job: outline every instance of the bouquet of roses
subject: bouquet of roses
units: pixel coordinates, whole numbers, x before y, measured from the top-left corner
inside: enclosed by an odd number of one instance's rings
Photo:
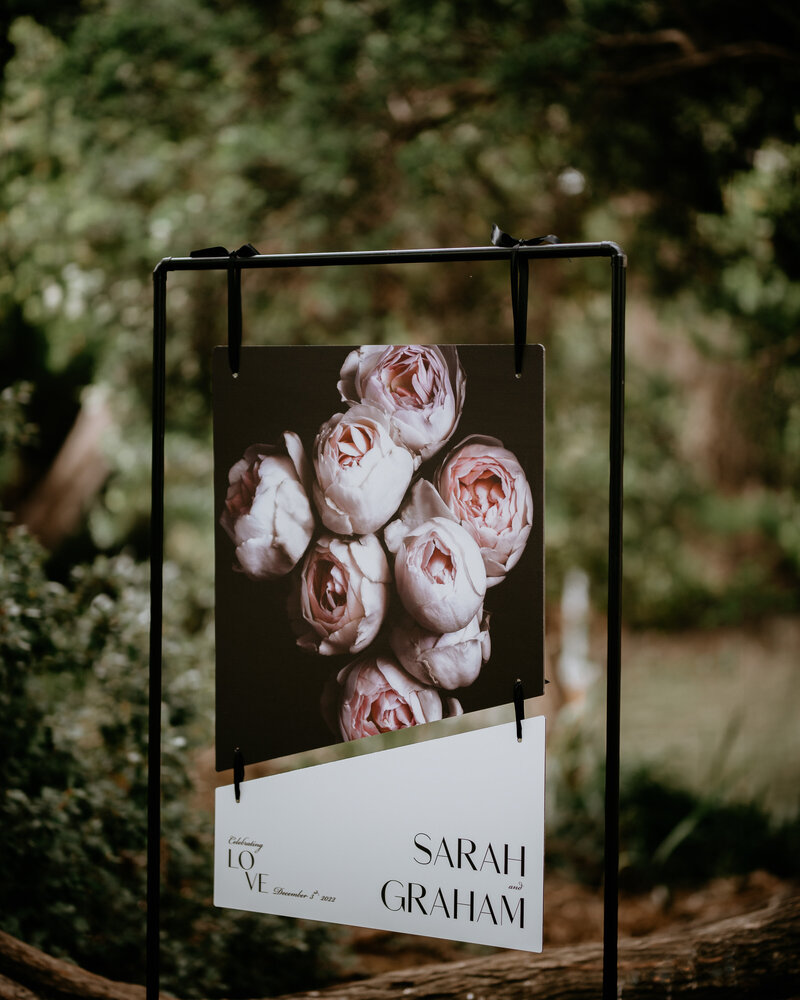
[[[227,498],[219,521],[235,546],[235,567],[254,580],[291,579],[286,615],[301,648],[316,656],[355,654],[352,660],[332,677],[324,691],[321,708],[334,733],[346,741],[462,714],[455,691],[473,684],[490,657],[489,621],[483,605],[487,589],[500,584],[522,555],[532,526],[532,489],[517,458],[495,438],[472,434],[444,454],[430,481],[419,474],[421,464],[439,453],[456,432],[465,401],[466,377],[454,346],[368,346],[352,351],[345,360],[337,387],[346,409],[331,416],[317,432],[310,463],[297,433],[285,431],[282,443],[251,445],[229,471]]]

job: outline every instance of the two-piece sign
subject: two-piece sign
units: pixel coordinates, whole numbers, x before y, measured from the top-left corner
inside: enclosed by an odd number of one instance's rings
[[[522,742],[517,742],[514,722],[245,782],[237,804],[230,785],[216,790],[215,905],[532,951],[541,951],[544,776],[544,718],[524,721]]]
[[[532,949],[540,939],[543,737],[532,719],[521,744],[506,726],[458,734],[459,716],[510,702],[517,677],[529,698],[543,692],[543,349],[527,347],[523,379],[516,379],[504,347],[372,347],[244,348],[238,378],[232,378],[224,348],[214,354],[215,505],[216,513],[217,768],[230,768],[236,746],[249,764],[354,740],[379,743],[386,733],[414,734],[419,726],[443,738],[245,783],[239,804],[230,788],[217,792],[216,902],[221,905]]]

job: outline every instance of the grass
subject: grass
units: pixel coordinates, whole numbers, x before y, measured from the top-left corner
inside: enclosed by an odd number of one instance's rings
[[[778,820],[796,814],[800,805],[800,725],[797,720],[800,703],[800,619],[775,619],[755,629],[732,629],[664,635],[649,633],[626,635],[623,647],[622,718],[622,757],[657,769],[688,790],[706,794],[712,791],[725,801],[756,801]]]
[[[710,878],[764,869],[784,878],[800,876],[800,731],[796,719],[800,682],[796,650],[800,649],[800,620],[774,620],[755,630],[732,629],[678,634],[642,633],[627,635],[623,650],[621,800],[621,869],[626,887],[643,889],[657,884],[697,884]],[[603,842],[603,683],[595,683],[584,705],[552,713],[548,782],[548,862],[583,882],[600,883]]]

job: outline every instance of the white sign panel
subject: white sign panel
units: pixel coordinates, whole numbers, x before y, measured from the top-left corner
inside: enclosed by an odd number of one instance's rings
[[[541,951],[544,806],[544,717],[524,720],[522,742],[517,742],[514,722],[242,783],[240,803],[236,803],[232,785],[216,789],[214,902],[217,906],[353,925],[528,951]]]

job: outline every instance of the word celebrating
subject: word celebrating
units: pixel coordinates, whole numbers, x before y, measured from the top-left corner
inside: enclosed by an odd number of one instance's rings
[[[260,852],[263,848],[263,844],[245,837],[230,836],[228,839],[228,844],[241,847],[250,848],[256,853]]]
[[[424,916],[441,915],[448,919],[456,920],[460,918],[477,923],[484,918],[496,926],[505,922],[515,924],[518,917],[520,930],[524,928],[524,916],[525,900],[521,897],[516,899],[513,911],[506,896],[502,894],[493,901],[488,894],[484,894],[482,900],[474,891],[437,889],[431,900],[424,885],[412,882],[405,884],[395,880],[388,880],[381,889],[381,900],[387,909],[412,914],[414,907]]]

